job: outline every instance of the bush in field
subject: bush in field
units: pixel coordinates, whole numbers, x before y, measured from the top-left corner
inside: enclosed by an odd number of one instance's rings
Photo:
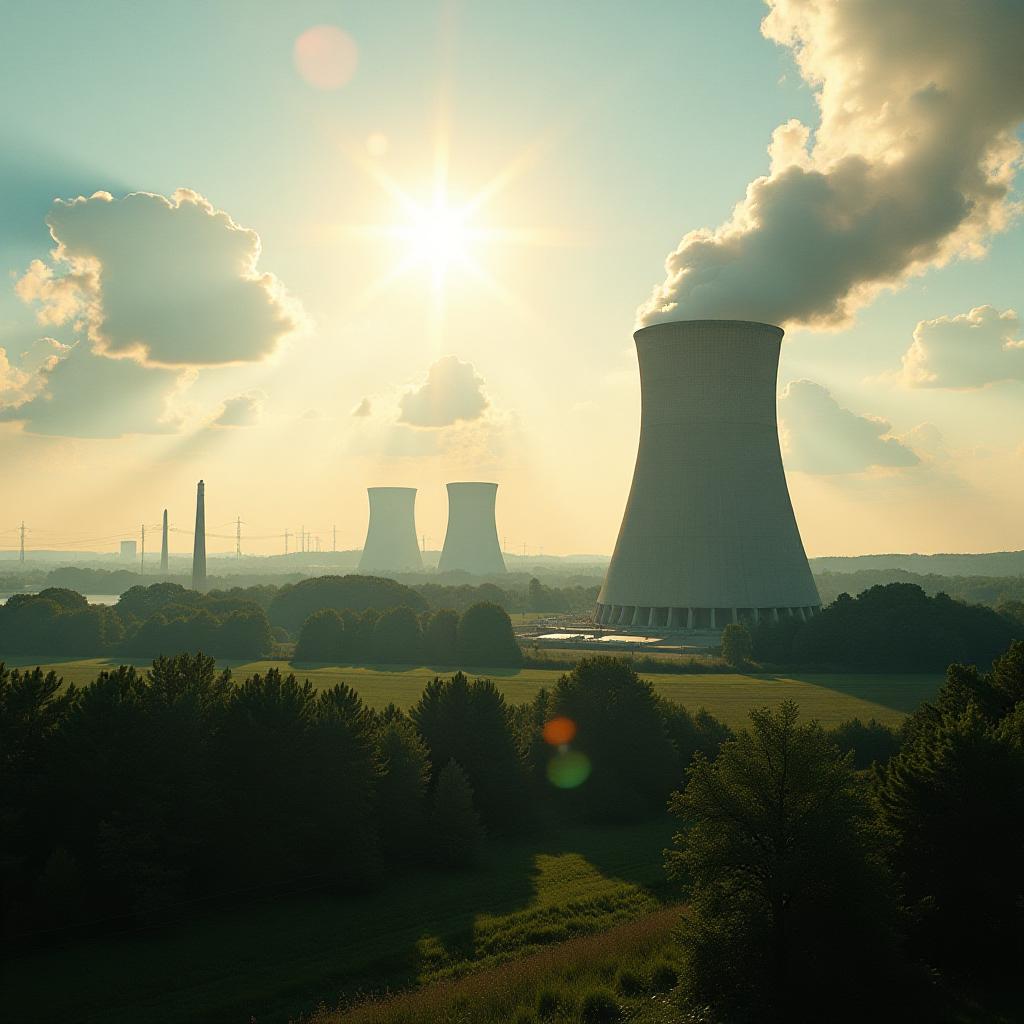
[[[433,795],[431,819],[431,843],[435,859],[440,865],[453,868],[471,866],[478,861],[483,834],[479,818],[473,804],[473,791],[465,773],[453,759],[441,772]]]
[[[407,606],[385,610],[373,625],[373,641],[374,655],[377,661],[381,662],[405,664],[417,664],[421,660],[422,636],[418,617],[415,611]]]
[[[747,665],[752,655],[753,643],[751,634],[747,626],[741,623],[729,623],[724,628],[721,638],[721,649],[724,660],[732,667],[741,668]]]
[[[294,654],[296,660],[302,662],[338,663],[344,660],[347,652],[346,635],[346,626],[340,615],[333,609],[322,609],[306,619],[299,632]]]
[[[666,732],[676,751],[678,762],[676,777],[677,781],[684,777],[694,755],[698,752],[713,760],[722,744],[732,736],[732,731],[702,707],[694,714],[681,705],[661,697],[655,697],[657,706]]]
[[[580,1024],[616,1024],[623,1019],[621,1009],[611,992],[600,990],[585,994],[580,1005]]]
[[[424,616],[423,631],[423,645],[424,657],[429,664],[454,665],[457,659],[457,638],[459,622],[459,613],[452,609],[440,609]]]
[[[521,663],[522,655],[515,638],[508,613],[496,604],[481,602],[470,607],[463,614],[459,622],[457,634],[457,656],[461,666],[515,666]]]

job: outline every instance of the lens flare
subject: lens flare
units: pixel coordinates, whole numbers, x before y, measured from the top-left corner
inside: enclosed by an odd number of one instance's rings
[[[316,88],[327,91],[339,89],[348,83],[355,74],[358,62],[358,50],[352,37],[334,25],[317,25],[303,32],[296,40],[294,46],[294,57],[296,68],[307,83]]]
[[[550,782],[555,786],[562,789],[571,789],[576,788],[585,782],[591,773],[591,766],[589,758],[581,752],[568,750],[561,750],[548,761],[547,775]]]
[[[577,728],[575,722],[566,717],[562,716],[550,720],[543,725],[543,737],[545,742],[553,746],[562,746],[571,742],[576,734]]]

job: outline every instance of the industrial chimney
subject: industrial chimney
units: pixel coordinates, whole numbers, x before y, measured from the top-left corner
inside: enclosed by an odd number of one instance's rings
[[[160,573],[166,575],[168,572],[168,511],[164,508],[162,522],[162,538],[160,568]]]
[[[486,482],[456,482],[447,484],[449,504],[448,522],[443,549],[439,560],[438,571],[462,571],[477,575],[491,575],[505,573],[506,569],[498,539],[495,514],[497,484]]]
[[[776,413],[777,372],[783,330],[776,326],[746,321],[706,320],[654,324],[634,333],[641,380],[641,429],[633,481],[613,555],[597,604],[598,623],[637,627],[722,629],[729,622],[753,623],[788,616],[808,618],[821,607],[796,523],[781,460]]]
[[[205,590],[206,578],[205,510],[205,488],[204,481],[200,480],[197,489],[196,516],[194,543],[192,577],[192,590]]]
[[[416,533],[415,518],[416,489],[404,487],[368,487],[367,491],[369,504],[369,518],[367,534],[359,564],[359,571],[363,573],[414,572],[422,570],[422,560]]]

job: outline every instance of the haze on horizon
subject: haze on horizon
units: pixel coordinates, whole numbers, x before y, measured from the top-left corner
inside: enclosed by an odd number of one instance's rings
[[[284,531],[304,528],[345,550],[363,544],[367,485],[416,486],[418,531],[435,550],[444,536],[447,481],[498,480],[498,529],[512,551],[611,552],[629,487],[639,424],[639,388],[631,332],[638,322],[703,316],[763,319],[785,325],[778,402],[789,486],[808,555],[1020,549],[1024,476],[1024,328],[1019,317],[1024,230],[1019,220],[1024,11],[998,0],[835,3],[831,0],[641,5],[628,13],[606,0],[577,9],[531,1],[518,5],[293,3],[260,11],[236,1],[162,8],[98,2],[85,22],[68,2],[10,7],[0,48],[0,109],[6,129],[0,171],[0,457],[8,485],[0,548],[16,548],[18,522],[29,524],[31,547],[109,549],[170,507],[172,524],[190,528],[196,481],[205,478],[210,532],[225,533],[240,514],[249,553],[280,553]]]

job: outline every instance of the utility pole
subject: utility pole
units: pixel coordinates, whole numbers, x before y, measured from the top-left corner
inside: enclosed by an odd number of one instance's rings
[[[287,527],[284,534],[284,552],[287,557],[289,550],[289,544],[290,532]]]
[[[332,552],[337,552],[336,542],[337,536],[336,524],[333,524],[332,529]]]
[[[236,517],[236,558],[241,558],[241,528],[242,522],[240,517]]]
[[[141,524],[141,540],[140,563],[140,575],[144,575],[145,555],[145,525]]]
[[[25,558],[25,536],[26,530],[24,522],[23,520],[20,526],[20,548],[19,561],[24,564]]]
[[[426,538],[425,534],[421,536],[421,551],[426,552]]]

